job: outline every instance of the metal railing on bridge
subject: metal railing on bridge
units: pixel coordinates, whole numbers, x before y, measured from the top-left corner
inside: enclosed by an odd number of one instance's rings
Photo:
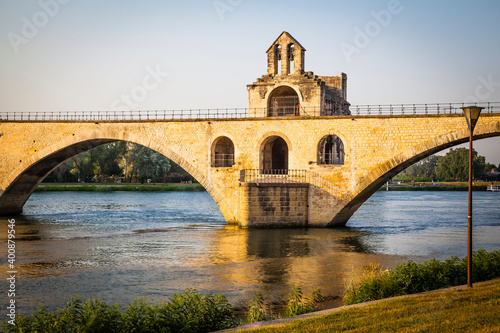
[[[262,117],[267,114],[267,109],[250,108],[218,108],[215,109],[158,110],[132,111],[51,111],[29,112],[0,112],[0,120],[7,121],[148,121],[204,119],[225,119]],[[382,116],[399,115],[458,114],[462,113],[461,107],[471,105],[484,107],[483,113],[500,113],[500,102],[483,102],[479,103],[447,103],[425,104],[400,104],[378,105],[350,105],[351,115],[360,116],[369,116],[378,115]],[[299,116],[311,117],[311,115],[320,115],[321,106],[300,106]],[[286,116],[293,117],[297,116],[287,114]]]
[[[249,108],[227,108],[225,109],[197,109],[175,110],[155,110],[133,111],[56,111],[34,112],[0,112],[0,120],[38,121],[121,121],[126,120],[137,121],[160,120],[216,119],[239,118],[248,118]]]
[[[307,183],[318,187],[330,193],[334,193],[337,191],[334,183],[317,173],[308,170],[286,169],[244,169],[240,171],[240,182],[251,183]]]
[[[484,107],[483,113],[500,113],[500,102],[482,102],[480,103],[446,103],[424,104],[400,104],[378,105],[351,105],[350,110],[352,115],[408,115],[449,114],[462,114],[462,107],[473,105]]]

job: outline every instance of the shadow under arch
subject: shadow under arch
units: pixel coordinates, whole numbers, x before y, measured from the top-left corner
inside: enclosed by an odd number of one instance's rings
[[[147,138],[124,132],[104,131],[95,131],[84,135],[74,135],[49,146],[32,155],[27,159],[20,161],[20,165],[16,168],[2,181],[5,191],[0,194],[0,215],[21,215],[24,205],[36,188],[51,171],[68,159],[86,151],[104,144],[120,141],[126,141],[142,145],[158,152],[176,163],[192,176],[203,186],[216,202],[227,221],[236,220],[223,198],[218,192],[217,188],[212,185],[203,174],[182,157],[167,146]]]
[[[330,225],[341,226],[345,225],[350,218],[365,201],[369,198],[385,183],[405,169],[423,159],[438,152],[446,149],[469,141],[469,130],[465,129],[431,139],[400,154],[383,163],[377,170],[359,180],[353,196],[347,204],[335,216]],[[495,124],[477,125],[474,133],[473,140],[478,140],[498,136],[500,136],[500,122]]]

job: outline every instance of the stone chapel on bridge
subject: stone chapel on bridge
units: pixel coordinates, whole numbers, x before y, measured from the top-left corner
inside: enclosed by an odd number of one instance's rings
[[[347,76],[344,72],[339,76],[319,76],[310,71],[306,73],[304,69],[306,49],[293,37],[288,32],[283,31],[266,52],[267,56],[267,74],[260,77],[254,83],[247,85],[249,96],[249,116],[254,117],[316,116],[349,115],[349,104],[347,100]]]

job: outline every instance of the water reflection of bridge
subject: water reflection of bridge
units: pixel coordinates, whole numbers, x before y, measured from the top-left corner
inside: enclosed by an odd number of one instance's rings
[[[225,229],[219,230],[215,233],[216,250],[212,260],[215,264],[213,274],[227,281],[228,289],[237,289],[252,285],[256,286],[255,292],[273,296],[275,301],[284,300],[294,285],[300,285],[308,293],[320,286],[325,294],[342,295],[344,283],[349,281],[353,273],[358,274],[362,268],[374,260],[375,255],[369,243],[369,233],[349,228],[327,230],[313,229],[239,229],[228,225]],[[394,257],[377,254],[378,260],[384,265],[392,266],[396,261]]]

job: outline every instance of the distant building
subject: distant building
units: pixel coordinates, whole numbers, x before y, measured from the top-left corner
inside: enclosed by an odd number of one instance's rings
[[[491,172],[485,173],[481,175],[480,179],[488,181],[499,181],[500,179],[500,171],[495,171],[495,169],[492,169]]]
[[[316,76],[312,71],[304,72],[305,60],[305,48],[287,32],[283,31],[266,52],[267,56],[267,74],[259,78],[254,83],[247,85],[249,96],[249,115],[263,117],[306,116],[350,115],[349,104],[346,99],[347,95],[347,76],[344,72],[339,76]]]

